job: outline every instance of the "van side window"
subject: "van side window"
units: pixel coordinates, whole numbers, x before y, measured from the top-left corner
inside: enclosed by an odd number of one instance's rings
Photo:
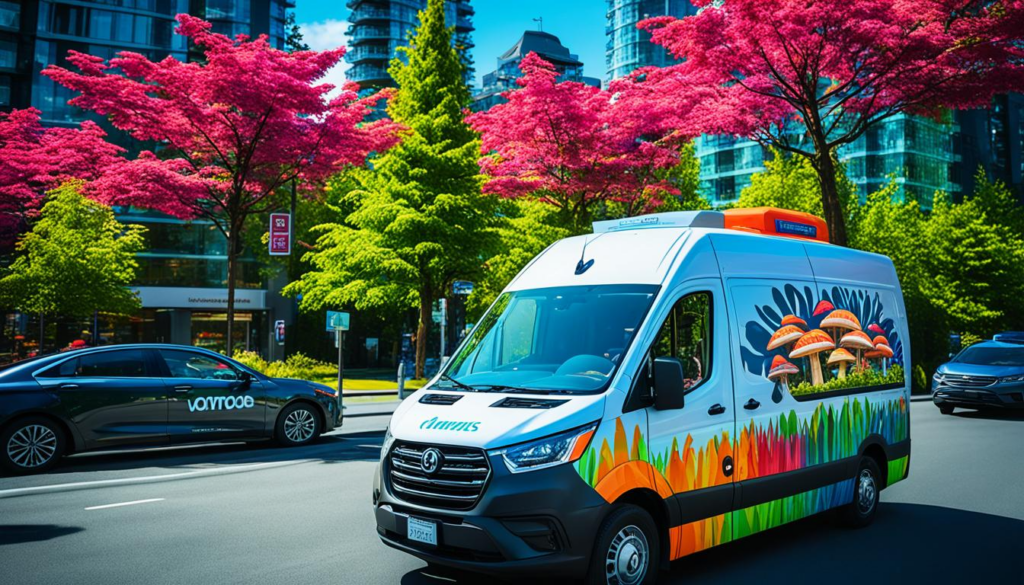
[[[688,391],[694,388],[710,375],[712,364],[711,360],[712,326],[712,297],[710,292],[699,292],[686,295],[676,302],[669,315],[663,323],[651,348],[650,356],[652,360],[659,357],[672,357],[678,359],[683,364],[685,385]]]

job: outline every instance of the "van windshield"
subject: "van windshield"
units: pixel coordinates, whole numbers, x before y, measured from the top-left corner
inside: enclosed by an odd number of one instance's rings
[[[606,388],[630,345],[658,290],[656,285],[600,285],[545,288],[504,293],[500,296],[450,361],[435,387],[456,390],[556,393],[592,393]]]

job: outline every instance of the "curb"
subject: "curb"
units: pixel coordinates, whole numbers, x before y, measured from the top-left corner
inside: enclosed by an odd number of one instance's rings
[[[932,402],[932,395],[912,395],[910,399],[911,402]]]

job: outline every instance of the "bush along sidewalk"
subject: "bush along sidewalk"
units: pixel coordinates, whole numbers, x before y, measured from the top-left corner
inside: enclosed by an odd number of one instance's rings
[[[320,361],[300,353],[289,356],[283,361],[267,361],[253,351],[236,351],[233,358],[246,366],[270,377],[304,379],[336,387],[337,365]],[[397,390],[397,382],[391,379],[383,380],[345,377],[344,384],[344,391],[374,391]],[[420,388],[427,382],[423,379],[408,379],[405,384],[406,390],[414,390]]]

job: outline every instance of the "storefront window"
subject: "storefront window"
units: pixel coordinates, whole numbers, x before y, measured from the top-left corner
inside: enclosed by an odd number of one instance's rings
[[[224,353],[226,349],[227,329],[227,317],[226,312],[203,312],[193,311],[191,317],[192,345]],[[260,346],[263,317],[263,313],[236,312],[235,316],[233,336],[234,341],[233,345],[236,350],[257,350]]]

